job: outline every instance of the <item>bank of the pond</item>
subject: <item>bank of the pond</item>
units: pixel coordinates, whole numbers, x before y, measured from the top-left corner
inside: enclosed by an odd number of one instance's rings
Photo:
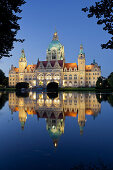
[[[87,91],[98,92],[102,92],[106,93],[109,92],[113,92],[113,89],[98,89],[90,87],[91,88],[87,87],[89,88],[85,87],[76,87],[78,88],[72,87],[61,87],[60,89],[60,87],[57,89],[51,90],[56,92],[57,91],[61,92],[59,91]],[[11,92],[15,91],[16,92],[17,91],[16,88],[0,88],[0,92],[4,91]],[[34,91],[38,91],[36,90],[41,91],[45,91],[46,89],[45,88],[43,89],[33,88],[35,89],[30,90],[32,89],[28,89],[29,92],[29,90]]]
[[[78,88],[72,87],[61,87],[63,88],[58,88],[59,91],[96,91],[96,89],[94,88],[92,88],[80,87],[81,88],[77,87]]]
[[[16,91],[16,88],[0,88],[0,91],[10,91],[8,92],[12,91]]]
[[[113,92],[113,89],[98,89],[91,87],[76,87],[78,88],[74,87],[65,87],[61,88],[58,88],[58,91],[89,91],[102,92]]]

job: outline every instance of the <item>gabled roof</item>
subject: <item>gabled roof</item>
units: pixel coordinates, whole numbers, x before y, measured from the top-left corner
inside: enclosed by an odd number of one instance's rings
[[[46,69],[47,64],[50,62],[51,66],[54,67],[55,63],[58,62],[61,68],[62,66],[63,68],[63,60],[60,60],[56,61],[39,61],[37,64],[37,69],[39,66],[41,62]]]
[[[64,63],[64,69],[66,66],[67,70],[70,68],[72,68],[73,71],[75,67],[76,68],[77,68],[77,64],[75,63]]]

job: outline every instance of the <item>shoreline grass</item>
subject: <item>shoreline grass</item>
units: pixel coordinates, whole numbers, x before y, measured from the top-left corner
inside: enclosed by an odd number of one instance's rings
[[[113,92],[113,89],[97,89],[93,87],[76,87],[78,88],[74,87],[62,87],[57,89],[59,90],[57,91],[88,91],[101,92]]]
[[[58,91],[86,91],[99,92],[113,92],[113,89],[97,89],[93,87],[76,87],[78,88],[74,87],[60,87],[59,86]],[[10,87],[12,88],[7,87],[9,88],[0,87],[0,91],[2,92],[3,91],[12,92],[13,91],[17,91],[16,88],[14,88]]]

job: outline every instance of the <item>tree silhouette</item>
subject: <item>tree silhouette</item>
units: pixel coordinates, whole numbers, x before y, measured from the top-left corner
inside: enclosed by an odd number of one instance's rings
[[[21,39],[17,39],[16,36],[19,29],[20,31],[20,27],[18,23],[17,22],[22,18],[18,16],[17,15],[23,11],[20,9],[21,5],[25,4],[25,1],[23,0],[0,0],[0,60],[3,57],[9,57],[11,56],[10,51],[14,48],[13,43],[19,41],[17,42],[22,42],[25,40]]]
[[[82,11],[86,12],[90,12],[88,14],[88,18],[95,16],[96,16],[97,20],[98,18],[97,24],[104,24],[103,30],[107,31],[110,35],[112,35],[111,39],[106,43],[105,44],[101,44],[102,50],[103,48],[108,49],[113,49],[113,0],[100,0],[99,2],[95,2],[95,5],[93,5],[88,8],[89,7],[82,8]]]
[[[0,86],[8,86],[8,77],[6,77],[4,72],[0,69]]]

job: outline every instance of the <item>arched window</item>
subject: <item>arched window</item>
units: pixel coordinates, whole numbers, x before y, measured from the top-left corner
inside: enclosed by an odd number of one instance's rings
[[[74,79],[77,80],[77,75],[74,75]]]
[[[74,67],[74,71],[77,71],[76,67],[75,69]]]
[[[52,53],[52,59],[56,59],[56,50],[53,50]]]
[[[72,75],[69,75],[69,80],[72,80]]]
[[[51,80],[52,78],[51,74],[47,74],[46,76],[46,80]]]
[[[44,80],[44,74],[40,74],[36,77],[40,80]]]
[[[70,80],[69,85],[70,86],[72,86],[72,82]]]
[[[77,83],[77,81],[74,81],[75,86]]]
[[[67,75],[64,75],[64,80],[67,80]]]
[[[55,80],[59,80],[60,79],[60,75],[59,74],[55,74],[54,77]]]
[[[71,66],[69,69],[70,73],[72,70]]]

